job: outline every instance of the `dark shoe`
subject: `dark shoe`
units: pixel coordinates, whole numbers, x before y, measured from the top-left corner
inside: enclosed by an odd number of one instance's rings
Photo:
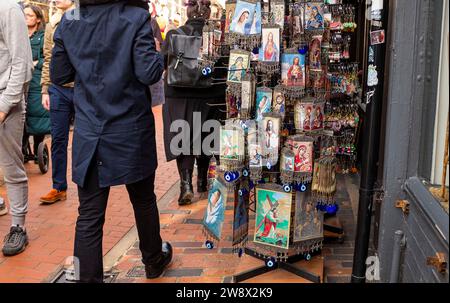
[[[26,233],[21,227],[17,226],[14,226],[10,228],[10,233],[6,235],[5,239],[4,240],[4,245],[2,251],[4,256],[14,256],[23,252],[28,244],[28,237]]]
[[[147,279],[153,279],[157,278],[162,275],[167,266],[169,265],[172,259],[173,254],[173,250],[171,244],[167,242],[163,242],[162,246],[162,250],[161,254],[157,260],[154,264],[146,265],[145,267],[146,275]]]
[[[200,193],[204,193],[208,191],[208,167],[204,167],[198,166],[197,171],[197,192]]]
[[[24,163],[27,163],[31,161],[34,161],[35,157],[35,156],[31,154],[27,154],[25,155],[24,156]]]
[[[4,201],[2,197],[0,197],[0,216],[2,216],[8,214],[8,209],[5,202]]]
[[[178,200],[178,204],[181,206],[191,204],[192,200],[194,196],[192,181],[192,170],[183,170],[180,175],[181,176],[180,185],[180,195]]]

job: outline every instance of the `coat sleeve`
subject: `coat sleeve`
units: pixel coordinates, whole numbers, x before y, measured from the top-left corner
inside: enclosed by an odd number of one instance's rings
[[[51,24],[48,24],[46,27],[44,37],[44,45],[43,52],[44,58],[42,68],[41,84],[42,88],[42,94],[48,94],[48,88],[51,83],[50,80],[50,74],[49,70],[52,52],[53,44],[53,30]]]
[[[24,85],[30,81],[33,69],[32,54],[26,27],[24,20],[24,16],[19,7],[15,7],[0,12],[0,35],[2,35],[10,57],[8,63],[11,67],[6,87],[0,95],[0,112],[7,113],[23,99]],[[8,60],[1,57],[0,60]]]
[[[150,85],[156,83],[161,79],[164,67],[163,66],[163,60],[161,55],[156,51],[154,38],[150,22],[150,14],[145,19],[145,20],[138,29],[136,36],[134,40],[133,57],[134,69],[135,75],[140,82],[146,85]]]
[[[53,41],[54,39],[54,46],[52,52],[50,67],[50,78],[52,83],[62,86],[69,83],[73,82],[75,77],[75,69],[70,61],[69,57],[65,48],[64,42],[62,37],[62,33],[64,28],[64,23],[65,22],[61,21],[54,34]]]

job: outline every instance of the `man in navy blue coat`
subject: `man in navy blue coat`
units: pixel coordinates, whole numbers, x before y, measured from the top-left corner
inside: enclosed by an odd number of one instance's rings
[[[121,0],[81,0],[79,18],[74,18],[77,14],[66,12],[54,36],[55,45],[49,74],[53,83],[60,85],[74,81],[75,128],[73,138],[73,180],[78,186],[80,204],[76,230],[74,254],[79,260],[79,278],[81,282],[103,282],[102,243],[103,227],[110,186],[126,184],[134,210],[142,255],[148,279],[159,277],[172,259],[172,249],[169,243],[161,243],[159,217],[154,190],[155,171],[157,166],[154,117],[151,108],[151,98],[148,87],[160,80],[164,69],[162,57],[157,53],[151,28],[149,12]]]

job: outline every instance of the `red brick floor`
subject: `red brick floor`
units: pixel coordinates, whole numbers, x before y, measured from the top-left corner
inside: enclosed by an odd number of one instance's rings
[[[261,261],[249,256],[239,257],[232,253],[231,242],[232,222],[233,210],[228,205],[225,214],[226,218],[223,228],[223,239],[220,243],[216,243],[217,247],[211,250],[204,247],[205,239],[201,224],[207,202],[206,194],[197,195],[194,204],[179,208],[176,199],[172,200],[165,209],[160,209],[161,215],[162,236],[164,240],[169,241],[174,246],[174,257],[171,265],[161,278],[153,280],[145,280],[145,273],[137,243],[121,258],[114,269],[119,273],[115,281],[119,283],[154,283],[165,282],[188,283],[211,283],[230,282],[232,276],[265,264]],[[307,283],[307,281],[282,270],[277,270],[247,282],[295,283]],[[310,262],[301,261],[297,264],[321,276],[323,275],[323,258],[319,257]],[[253,226],[252,221],[249,228],[252,235]]]
[[[160,208],[162,233],[164,240],[171,242],[174,248],[174,257],[171,265],[162,277],[154,280],[145,280],[145,273],[137,243],[123,256],[115,266],[115,270],[119,274],[114,282],[123,283],[152,283],[165,282],[188,283],[205,283],[230,282],[232,276],[250,269],[263,265],[263,262],[248,256],[240,258],[231,251],[231,230],[232,210],[228,206],[226,212],[226,218],[223,231],[225,241],[220,242],[217,248],[210,250],[204,248],[205,237],[202,232],[202,220],[207,203],[205,194],[196,197],[197,202],[189,206],[179,207],[175,199],[164,208]],[[351,273],[354,236],[354,217],[351,205],[351,195],[347,191],[353,187],[348,186],[349,182],[357,183],[357,178],[349,176],[347,177],[339,177],[338,184],[339,191],[336,197],[340,204],[339,218],[344,227],[346,234],[345,240],[342,244],[333,241],[324,243],[322,255],[316,256],[309,262],[301,261],[295,265],[321,276],[323,282],[334,283],[349,282]],[[246,282],[295,283],[308,283],[308,281],[283,270],[277,270],[252,279]],[[250,224],[250,235],[252,235],[254,226]]]
[[[42,176],[36,164],[27,164],[26,168],[29,176],[29,211],[26,225],[30,240],[30,244],[25,252],[15,257],[5,258],[0,253],[0,282],[36,282],[45,281],[57,271],[64,262],[67,257],[72,255],[75,223],[77,216],[78,199],[75,184],[70,182],[67,201],[48,206],[39,205],[39,197],[47,192],[51,187],[51,173]],[[125,187],[114,187],[111,191],[104,231],[103,251],[105,255],[134,225],[134,217]],[[178,179],[175,162],[167,163],[165,158],[162,135],[162,124],[161,107],[157,107],[154,111],[157,131],[158,156],[159,165],[155,187],[155,193],[160,199]],[[11,217],[7,215],[0,218],[0,239],[9,231]],[[5,186],[0,186],[0,195],[6,197]],[[68,180],[71,180],[70,159],[69,164]]]

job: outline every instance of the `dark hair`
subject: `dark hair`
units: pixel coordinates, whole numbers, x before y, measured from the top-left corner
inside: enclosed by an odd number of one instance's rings
[[[27,8],[31,9],[36,16],[39,21],[40,19],[40,23],[38,29],[39,30],[44,30],[45,28],[45,20],[44,15],[42,9],[37,6],[33,5],[27,5],[24,7],[24,11]]]
[[[190,19],[201,18],[206,20],[210,18],[211,11],[210,7],[211,5],[211,1],[209,0],[189,0],[186,4],[187,8],[187,15],[188,19]]]
[[[79,0],[79,2],[80,6],[97,5],[105,4],[108,3],[121,2],[121,1],[126,3],[127,5],[139,7],[144,9],[149,10],[149,0]]]

